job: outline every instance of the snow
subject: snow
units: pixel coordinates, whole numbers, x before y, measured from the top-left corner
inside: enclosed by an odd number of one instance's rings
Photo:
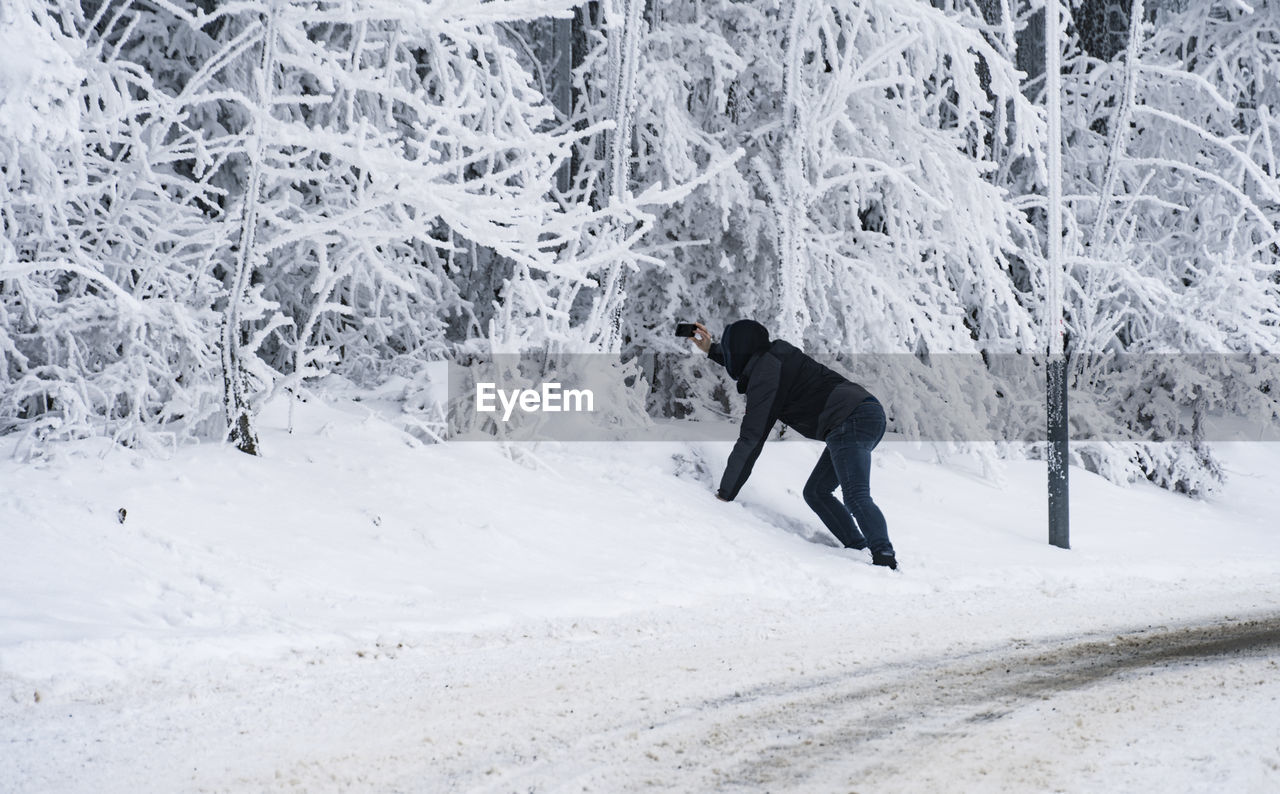
[[[0,140],[17,144],[46,144],[74,140],[80,133],[80,119],[75,103],[78,88],[84,77],[83,69],[74,61],[84,48],[73,40],[58,33],[42,9],[27,7],[36,5],[25,0],[6,0],[6,7],[16,2],[16,7],[0,8]]]
[[[295,404],[276,401],[260,417],[261,459],[219,444],[181,447],[166,461],[89,441],[64,444],[36,464],[0,463],[0,786],[4,791],[261,790],[632,790],[649,786],[679,790],[924,790],[962,781],[964,790],[1132,790],[1181,781],[1170,790],[1274,790],[1280,783],[1275,641],[1258,652],[1156,655],[1106,668],[1077,686],[1044,689],[1041,660],[1093,661],[1107,642],[1190,626],[1233,627],[1280,614],[1280,537],[1274,529],[1276,444],[1221,445],[1229,479],[1221,494],[1199,502],[1145,485],[1125,488],[1072,469],[1072,551],[1047,546],[1043,463],[1011,462],[996,482],[970,460],[889,438],[877,453],[872,483],[904,567],[900,574],[871,566],[863,554],[834,548],[798,494],[820,447],[803,439],[769,444],[738,503],[722,504],[712,497],[730,442],[538,445],[535,464],[513,462],[496,443],[423,445],[360,402]]]
[[[1149,25],[1135,3],[1124,64],[1095,47],[1104,30],[1083,14],[1048,49],[1048,74],[1021,71],[1055,35],[1026,24],[1040,4],[896,1],[780,6],[775,0],[653,5],[623,0],[577,15],[580,0],[266,1],[202,4],[0,1],[0,756],[0,791],[359,790],[1280,790],[1276,658],[1280,643],[1280,537],[1274,532],[1276,444],[1090,444],[1073,450],[1106,478],[1072,471],[1073,550],[1046,544],[1045,466],[1008,447],[942,453],[892,436],[876,457],[875,484],[904,567],[893,573],[831,543],[799,494],[820,447],[802,439],[772,444],[738,502],[723,505],[711,495],[731,444],[712,440],[721,425],[658,422],[648,443],[421,444],[440,429],[440,362],[537,350],[540,374],[567,380],[584,350],[646,357],[610,367],[598,396],[636,410],[646,398],[696,419],[719,416],[723,375],[703,357],[658,361],[688,347],[668,334],[673,321],[759,318],[821,360],[865,359],[855,373],[887,401],[895,429],[929,437],[917,416],[943,416],[953,438],[994,404],[1031,409],[984,377],[1003,354],[1026,355],[1061,296],[1073,345],[1076,419],[1117,421],[1147,437],[1202,437],[1204,416],[1249,429],[1274,427],[1276,383],[1254,353],[1280,348],[1277,287],[1277,13],[1225,14],[1212,2],[1164,8]],[[1042,279],[1045,242],[1064,250],[1069,290]],[[1145,477],[1210,497],[1194,500],[1124,480]],[[980,378],[942,364],[952,354],[985,362]],[[217,443],[230,426],[259,459]],[[555,60],[573,68],[574,88],[545,74]],[[576,94],[568,116],[548,96]],[[324,392],[303,404],[266,398]],[[883,356],[911,361],[898,375]]]

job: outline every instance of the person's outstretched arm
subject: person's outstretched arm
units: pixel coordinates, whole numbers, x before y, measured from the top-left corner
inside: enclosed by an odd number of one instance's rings
[[[751,373],[747,388],[747,408],[740,430],[740,435],[732,451],[716,496],[725,501],[732,501],[746,481],[776,419],[772,413],[781,375],[781,362],[773,355],[760,355]]]

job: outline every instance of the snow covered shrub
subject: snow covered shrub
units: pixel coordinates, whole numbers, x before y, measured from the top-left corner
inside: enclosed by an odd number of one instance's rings
[[[208,387],[216,376],[212,351],[216,319],[208,309],[219,286],[209,278],[210,241],[195,203],[204,190],[177,177],[171,165],[191,149],[193,136],[176,107],[155,91],[148,75],[123,59],[100,33],[122,22],[103,5],[96,16],[86,18],[73,3],[23,3],[0,10],[0,50],[5,74],[0,80],[0,206],[4,232],[0,252],[0,432],[18,429],[37,439],[105,433],[124,443],[197,435],[216,408]]]

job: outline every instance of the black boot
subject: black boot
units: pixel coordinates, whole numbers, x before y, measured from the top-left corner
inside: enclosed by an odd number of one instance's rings
[[[893,552],[882,553],[872,551],[872,561],[874,565],[885,566],[893,570],[897,570],[897,565],[896,558]]]

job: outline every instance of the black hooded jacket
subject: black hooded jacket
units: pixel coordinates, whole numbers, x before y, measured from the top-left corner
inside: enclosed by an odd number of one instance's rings
[[[727,500],[734,499],[752,471],[753,466],[775,422],[779,420],[808,438],[820,440],[847,418],[856,406],[871,396],[864,388],[814,360],[791,344],[782,340],[769,341],[763,327],[753,321],[740,321],[727,328],[720,343],[712,344],[709,356],[727,369],[737,382],[737,390],[747,396],[746,413],[718,491],[720,497]]]

